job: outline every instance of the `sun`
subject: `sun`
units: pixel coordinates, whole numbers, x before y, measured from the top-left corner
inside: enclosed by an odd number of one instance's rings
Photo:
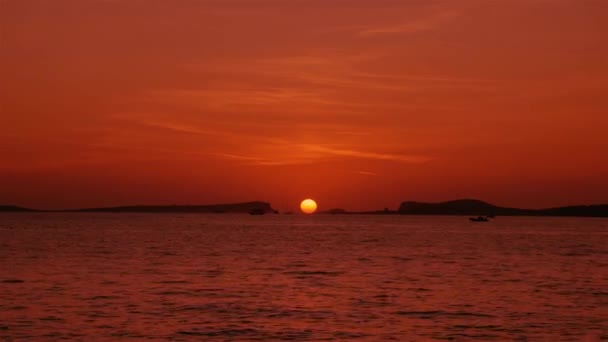
[[[300,208],[303,213],[308,214],[313,214],[317,209],[317,204],[314,200],[310,199],[305,199],[307,200],[302,201],[300,205]]]

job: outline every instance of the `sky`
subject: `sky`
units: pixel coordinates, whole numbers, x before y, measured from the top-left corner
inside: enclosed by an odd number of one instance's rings
[[[608,0],[29,0],[0,0],[0,203],[50,209],[139,204],[201,204],[265,200],[280,210],[293,210],[303,198],[316,198],[320,209],[343,208],[354,210],[397,208],[401,200],[438,201],[473,197],[501,205],[533,208],[608,202]]]

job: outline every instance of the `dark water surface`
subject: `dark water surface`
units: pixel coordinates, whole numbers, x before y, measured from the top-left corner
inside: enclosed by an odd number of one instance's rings
[[[585,341],[608,340],[608,219],[535,218],[498,218],[489,223],[472,223],[462,217],[337,216],[160,215],[98,214],[1,214],[0,219],[0,340],[101,340],[134,339],[225,341],[324,340],[408,341],[447,340]]]

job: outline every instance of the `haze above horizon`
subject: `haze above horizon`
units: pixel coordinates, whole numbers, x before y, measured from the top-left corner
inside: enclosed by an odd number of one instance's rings
[[[264,199],[282,210],[295,210],[303,198],[314,198],[326,209],[372,210],[395,206],[408,199],[433,202],[456,198],[479,198],[505,206],[535,208],[608,202],[608,133],[608,45],[604,43],[608,32],[608,2],[601,0],[469,0],[455,1],[339,0],[335,1],[231,0],[222,1],[10,0],[2,3],[0,13],[0,73],[0,203],[47,209],[99,207],[133,203],[231,203],[251,199]]]

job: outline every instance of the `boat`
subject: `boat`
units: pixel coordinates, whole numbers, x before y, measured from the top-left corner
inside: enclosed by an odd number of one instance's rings
[[[486,217],[480,216],[476,217],[473,217],[469,218],[470,221],[475,222],[487,222],[490,220]]]
[[[253,208],[255,209],[251,209],[249,212],[250,215],[264,215],[266,213],[264,209],[258,208]]]

